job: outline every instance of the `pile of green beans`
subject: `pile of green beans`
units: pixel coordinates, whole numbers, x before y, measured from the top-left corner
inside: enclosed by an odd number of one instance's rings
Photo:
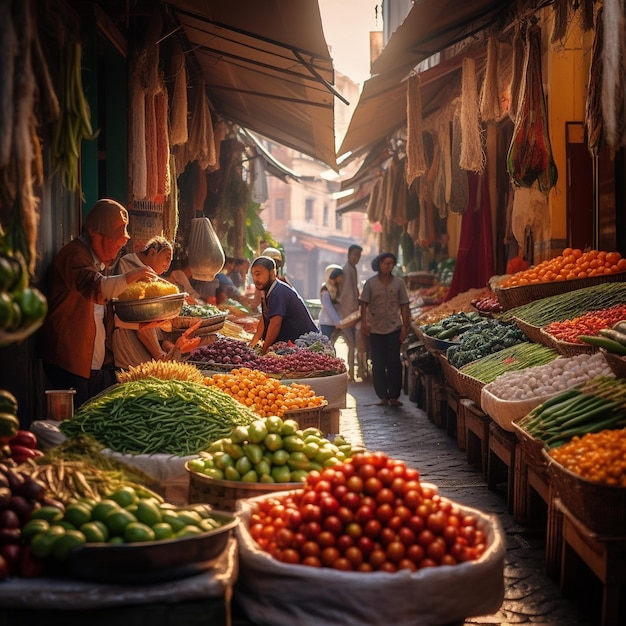
[[[511,371],[524,369],[549,363],[560,355],[557,351],[544,345],[527,342],[523,342],[488,355],[459,368],[461,372],[486,384],[491,382],[501,375]]]
[[[626,301],[626,282],[605,283],[540,299],[509,310],[500,318],[504,321],[518,318],[533,326],[543,326],[556,321],[562,321],[566,319],[572,319],[590,311],[604,309]]]
[[[178,456],[194,455],[207,448],[215,441],[229,435],[233,426],[249,424],[259,417],[255,413],[224,392],[216,388],[185,380],[163,380],[155,378],[147,378],[113,386],[80,407],[72,418],[61,422],[60,429],[69,438],[84,432],[112,450],[120,453],[143,454],[163,453]]]
[[[626,426],[626,380],[599,376],[575,388],[564,392],[544,402],[516,423],[535,438],[541,440],[550,448],[557,447],[566,443],[575,436],[582,436],[588,433],[594,433],[609,429],[618,429]]]

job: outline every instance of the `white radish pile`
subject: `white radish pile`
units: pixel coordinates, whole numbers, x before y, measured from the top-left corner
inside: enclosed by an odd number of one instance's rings
[[[487,386],[491,394],[503,400],[525,400],[534,398],[554,395],[600,375],[611,376],[612,372],[601,353],[595,353],[591,355],[585,353],[572,357],[556,359],[547,364],[507,373],[499,376]]]

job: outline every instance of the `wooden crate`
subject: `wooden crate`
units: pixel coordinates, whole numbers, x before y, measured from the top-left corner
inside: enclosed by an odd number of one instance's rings
[[[484,477],[488,478],[489,425],[492,420],[474,402],[467,398],[460,400],[465,409],[465,423],[467,460],[470,465],[477,465],[480,467]]]
[[[514,507],[515,479],[515,460],[516,452],[519,446],[517,438],[514,434],[503,429],[499,425],[492,421],[489,425],[488,454],[488,477],[487,482],[490,489],[495,490],[498,483],[500,466],[504,466],[506,470],[507,493],[506,494],[508,511],[512,512]]]

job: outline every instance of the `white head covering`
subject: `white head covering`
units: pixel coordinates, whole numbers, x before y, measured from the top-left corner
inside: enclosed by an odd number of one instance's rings
[[[331,274],[336,270],[343,272],[343,268],[339,265],[335,264],[327,265],[324,271],[325,280],[322,287],[326,287],[330,294],[331,300],[335,300],[337,296],[337,285],[329,282]]]

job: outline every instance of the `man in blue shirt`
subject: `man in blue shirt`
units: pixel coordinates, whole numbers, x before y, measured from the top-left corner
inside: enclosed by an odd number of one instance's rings
[[[262,315],[250,345],[254,346],[262,339],[264,355],[274,343],[281,341],[294,341],[300,336],[309,332],[319,332],[304,302],[300,296],[292,287],[277,279],[275,262],[271,257],[260,256],[255,259],[251,266],[251,276],[255,286],[261,293],[261,307]]]

